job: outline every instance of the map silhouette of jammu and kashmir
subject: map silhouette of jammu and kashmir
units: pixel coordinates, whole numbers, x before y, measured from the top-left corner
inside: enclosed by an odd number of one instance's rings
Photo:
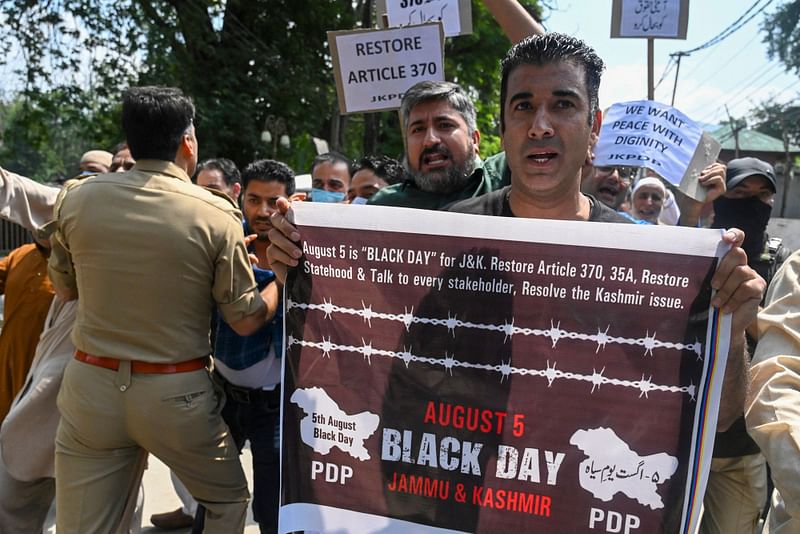
[[[642,456],[631,450],[628,444],[618,437],[614,431],[608,428],[600,428],[576,431],[570,438],[570,443],[581,449],[588,457],[579,464],[579,484],[597,498],[607,503],[619,492],[654,510],[665,506],[657,490],[657,486],[670,478],[678,468],[678,459],[665,453]]]
[[[337,447],[354,458],[363,461],[371,459],[364,443],[377,429],[380,421],[378,415],[366,411],[353,415],[346,414],[323,388],[315,387],[303,389],[296,389],[289,400],[302,409],[306,415],[300,422],[301,440],[319,454],[327,455],[333,447]]]

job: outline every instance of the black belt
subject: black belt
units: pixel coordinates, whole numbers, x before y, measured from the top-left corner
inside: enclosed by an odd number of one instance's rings
[[[231,383],[215,370],[213,375],[218,384],[221,386],[228,398],[243,404],[257,404],[268,403],[276,405],[280,402],[280,383],[273,390],[253,389],[235,385]]]

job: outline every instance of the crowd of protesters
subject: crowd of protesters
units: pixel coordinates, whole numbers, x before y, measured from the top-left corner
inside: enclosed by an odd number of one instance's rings
[[[124,94],[121,123],[127,140],[110,151],[90,150],[80,160],[81,175],[56,189],[0,169],[0,215],[33,231],[37,242],[12,251],[0,264],[6,318],[0,338],[0,533],[39,533],[55,498],[58,533],[136,532],[141,522],[140,484],[149,451],[169,465],[182,508],[153,516],[152,523],[165,529],[192,527],[194,532],[236,533],[243,530],[249,495],[239,453],[248,441],[253,455],[253,515],[262,533],[277,532],[278,511],[283,289],[287,271],[298,264],[300,235],[284,216],[292,202],[364,204],[513,217],[725,228],[724,240],[731,245],[711,282],[718,293],[713,305],[733,314],[731,343],[701,533],[753,533],[766,510],[774,533],[800,530],[796,408],[785,409],[798,393],[797,258],[765,234],[777,185],[773,167],[752,157],[711,164],[698,177],[707,199],[698,203],[646,169],[593,166],[592,161],[602,119],[598,98],[603,62],[585,42],[559,34],[545,34],[530,17],[503,22],[507,14],[492,12],[515,43],[503,61],[500,127],[505,151],[482,160],[473,99],[455,82],[421,82],[405,93],[400,109],[406,152],[399,161],[385,155],[320,154],[310,165],[311,191],[296,191],[295,171],[279,160],[260,159],[239,168],[223,154],[200,161],[192,100],[173,87],[133,87]],[[759,365],[748,393],[748,365],[753,353]],[[761,305],[769,321],[762,326],[755,319]],[[773,278],[778,279],[765,302],[765,287]],[[767,465],[771,467],[776,491],[768,480]]]

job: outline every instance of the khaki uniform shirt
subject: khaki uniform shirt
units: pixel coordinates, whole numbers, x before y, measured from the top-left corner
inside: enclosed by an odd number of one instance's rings
[[[800,532],[800,251],[794,253],[783,265],[771,283],[767,296],[766,306],[758,316],[759,340],[750,370],[750,385],[745,413],[748,431],[760,447],[770,465],[774,483],[780,495],[773,501],[768,530],[771,534],[786,534]]]
[[[209,328],[212,310],[216,305],[229,323],[258,312],[264,305],[256,287],[242,235],[241,214],[230,200],[192,184],[185,172],[174,164],[166,161],[139,160],[130,172],[100,175],[67,185],[56,203],[57,228],[51,240],[53,247],[49,264],[50,277],[56,287],[78,289],[78,308],[72,339],[78,349],[94,355],[159,363],[174,363],[210,355]]]

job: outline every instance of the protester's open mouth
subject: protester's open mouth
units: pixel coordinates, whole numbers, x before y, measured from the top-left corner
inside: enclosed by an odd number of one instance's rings
[[[660,210],[657,210],[645,208],[638,210],[641,218],[648,219],[657,219],[660,214]]]
[[[530,154],[526,157],[532,163],[540,165],[545,165],[547,164],[558,156],[556,152],[539,152]]]
[[[445,154],[440,152],[436,152],[423,155],[422,160],[423,165],[433,169],[437,168],[441,168],[449,165],[450,158]]]
[[[618,190],[610,187],[601,187],[596,190],[598,195],[610,198],[615,198],[619,192]]]

